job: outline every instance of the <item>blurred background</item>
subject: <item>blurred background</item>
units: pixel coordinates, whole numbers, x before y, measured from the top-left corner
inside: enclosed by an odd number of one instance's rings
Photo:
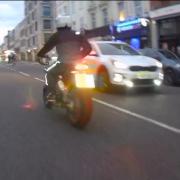
[[[118,40],[125,41],[135,48],[139,49],[147,47],[169,49],[179,56],[180,54],[180,26],[178,26],[180,22],[180,1],[170,1],[172,0],[160,1],[149,0],[145,1],[32,1],[16,2],[23,4],[22,10],[24,10],[22,20],[16,24],[13,28],[7,29],[7,34],[3,36],[0,48],[1,55],[6,50],[12,49],[16,51],[19,60],[28,61],[35,61],[36,53],[56,30],[54,20],[59,15],[71,15],[73,22],[73,29],[77,31],[84,31],[91,38],[103,40]],[[12,1],[7,1],[6,4],[12,3]]]

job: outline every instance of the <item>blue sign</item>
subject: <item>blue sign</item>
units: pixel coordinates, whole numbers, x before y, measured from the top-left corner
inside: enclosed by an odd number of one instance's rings
[[[138,19],[132,20],[131,21],[119,22],[116,23],[115,26],[121,27],[133,25],[141,23],[141,21],[139,17]]]
[[[137,18],[133,20],[130,20],[122,22],[119,21],[114,23],[114,25],[116,29],[117,32],[119,33],[123,31],[126,31],[136,29],[141,28],[142,25],[144,25],[146,21],[146,19],[142,18]],[[143,21],[143,24],[142,23]]]
[[[140,39],[141,38],[131,38],[130,43],[130,45],[136,49],[139,49],[141,45],[140,42],[141,44]]]

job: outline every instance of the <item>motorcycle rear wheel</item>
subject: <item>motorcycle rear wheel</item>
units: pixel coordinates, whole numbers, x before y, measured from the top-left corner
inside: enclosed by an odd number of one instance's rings
[[[68,96],[69,102],[72,104],[68,106],[67,111],[68,118],[73,126],[77,127],[78,128],[83,128],[88,124],[91,119],[92,112],[93,108],[92,97],[91,92],[87,90],[82,90],[74,89],[70,91]]]

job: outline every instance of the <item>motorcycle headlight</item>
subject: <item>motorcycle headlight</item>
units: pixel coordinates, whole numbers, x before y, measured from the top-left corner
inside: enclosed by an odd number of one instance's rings
[[[158,68],[162,68],[163,67],[162,63],[161,63],[157,61],[156,64]]]
[[[129,66],[125,64],[116,60],[112,60],[112,64],[115,65],[113,66],[119,69],[127,69],[128,67]]]

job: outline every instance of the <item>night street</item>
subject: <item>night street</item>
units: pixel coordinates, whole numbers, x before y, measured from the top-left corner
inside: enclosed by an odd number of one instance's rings
[[[109,94],[94,92],[94,111],[91,121],[85,129],[81,130],[76,129],[66,120],[65,111],[57,109],[49,110],[44,108],[42,98],[42,90],[44,78],[43,67],[36,63],[20,62],[14,67],[5,63],[0,64],[0,126],[0,179],[5,180],[98,180],[180,180],[180,113],[179,109],[180,105],[180,87],[162,86],[162,90],[157,93],[148,93],[144,92],[130,93],[126,93],[116,92]]]

